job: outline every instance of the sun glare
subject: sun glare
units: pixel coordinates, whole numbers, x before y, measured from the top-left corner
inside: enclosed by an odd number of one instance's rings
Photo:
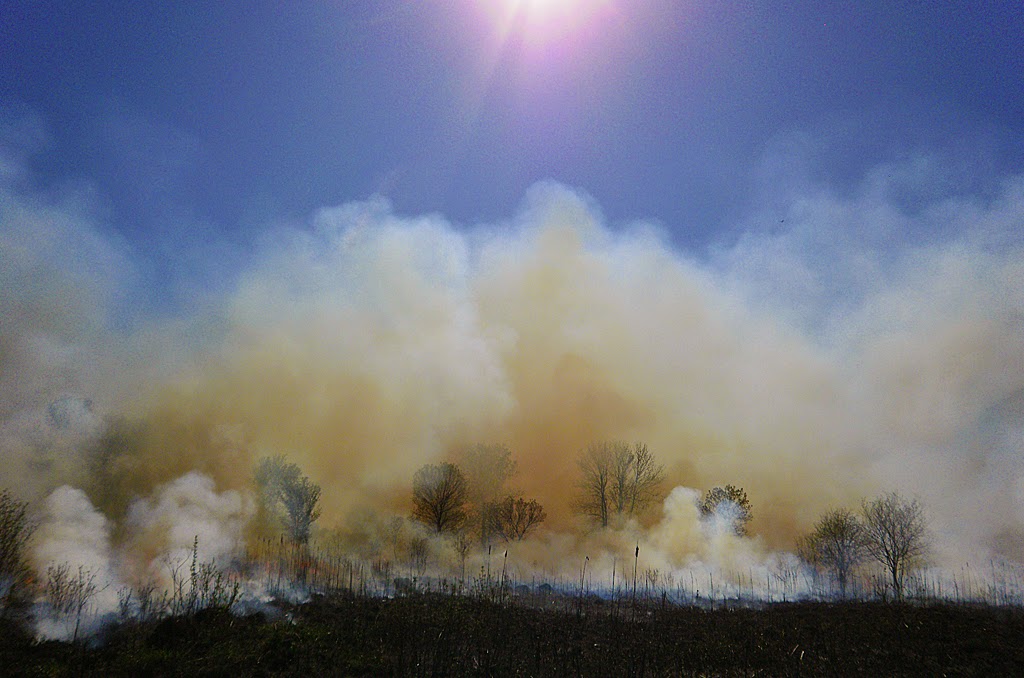
[[[569,12],[576,5],[581,4],[576,0],[518,0],[517,4],[521,5],[524,11],[541,19],[545,14],[560,12]]]
[[[608,8],[610,0],[504,0],[495,4],[502,6],[501,10],[506,28],[510,29],[514,26],[523,31],[527,42],[537,44],[568,38],[592,22],[601,11]]]

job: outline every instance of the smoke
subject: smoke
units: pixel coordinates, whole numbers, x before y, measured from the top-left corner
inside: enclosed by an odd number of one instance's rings
[[[76,603],[69,600],[67,610],[41,609],[36,616],[36,632],[42,638],[71,639],[79,630],[79,625],[84,616],[87,625],[82,631],[87,633],[96,619],[117,609],[117,590],[119,581],[111,555],[111,526],[107,518],[96,510],[83,491],[67,486],[61,486],[51,493],[45,501],[42,522],[33,555],[39,577],[42,581],[60,582],[58,596],[77,597],[87,615],[71,609]],[[66,568],[67,576],[61,580],[51,575],[53,568]]]
[[[32,554],[36,576],[46,587],[45,603],[35,606],[35,627],[39,637],[69,639],[77,633],[88,634],[115,613],[124,614],[132,598],[124,596],[126,591],[147,589],[167,593],[171,602],[181,602],[194,583],[189,579],[189,568],[205,564],[227,567],[242,553],[245,529],[254,511],[252,501],[235,491],[215,492],[212,479],[192,472],[156,489],[153,497],[137,498],[132,504],[115,545],[113,523],[95,507],[84,491],[67,486],[58,487],[45,500]],[[63,577],[56,571],[64,567]]]
[[[138,498],[130,507],[125,521],[130,535],[124,550],[142,563],[149,563],[144,576],[166,579],[168,568],[189,561],[193,555],[201,562],[229,564],[241,554],[246,527],[254,512],[253,500],[236,491],[216,492],[212,478],[191,472],[157,489],[155,498]]]
[[[508,222],[459,228],[437,215],[402,217],[381,197],[322,210],[308,224],[270,227],[227,296],[198,300],[196,314],[120,320],[134,256],[76,205],[4,186],[0,210],[0,443],[6,460],[0,482],[38,497],[65,483],[87,490],[57,490],[82,504],[80,516],[99,515],[94,551],[138,550],[137,563],[189,549],[196,534],[207,558],[229,558],[253,513],[248,496],[254,459],[283,453],[323,488],[321,525],[359,532],[352,516],[408,514],[411,478],[420,465],[454,457],[473,443],[505,442],[518,462],[517,490],[542,502],[550,518],[532,542],[514,547],[541,570],[600,553],[629,554],[639,541],[665,569],[742,563],[768,567],[824,510],[892,489],[920,496],[932,518],[936,559],[955,565],[979,553],[1024,558],[1024,252],[1018,235],[1024,218],[1024,178],[1013,176],[984,196],[930,195],[907,202],[906,176],[930,171],[910,163],[880,168],[845,195],[805,184],[752,215],[732,239],[704,253],[686,253],[652,224],[608,225],[590,197],[555,183],[537,184]],[[666,469],[666,502],[641,521],[607,533],[590,532],[572,512],[577,456],[588,443],[608,439],[644,441]],[[693,505],[696,489],[729,483],[745,488],[754,507],[749,540],[701,522]],[[62,398],[89,404],[87,421],[63,444],[48,442],[57,425],[44,413]],[[48,535],[36,555],[46,561],[58,540]]]
[[[50,565],[68,563],[72,568],[83,567],[97,576],[100,586],[107,590],[116,581],[110,557],[110,539],[111,527],[109,521],[95,509],[83,491],[67,486],[62,486],[50,494],[45,503],[43,520],[33,554],[42,569]]]

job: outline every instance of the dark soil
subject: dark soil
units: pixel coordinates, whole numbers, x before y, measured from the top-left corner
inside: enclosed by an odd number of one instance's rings
[[[115,626],[88,644],[35,642],[20,625],[5,621],[0,628],[0,672],[6,675],[245,675],[586,676],[816,676],[821,675],[1024,676],[1024,609],[973,606],[864,603],[830,604],[818,603],[776,604],[760,608],[707,609],[666,605],[634,609],[591,600],[581,608],[552,598],[506,604],[474,598],[436,595],[414,595],[393,599],[334,597],[280,610],[272,618],[207,611],[191,618]]]

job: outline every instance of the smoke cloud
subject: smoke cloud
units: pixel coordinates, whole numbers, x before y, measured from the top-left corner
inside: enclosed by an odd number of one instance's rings
[[[117,609],[117,590],[119,581],[111,555],[111,526],[107,518],[96,510],[83,491],[67,486],[60,486],[47,497],[44,506],[42,522],[33,555],[36,568],[41,575],[48,574],[52,568],[66,568],[65,582],[77,582],[80,588],[75,589],[73,584],[60,584],[61,592],[57,595],[68,595],[77,590],[79,600],[88,604],[85,629],[78,629],[83,616],[72,610],[60,611],[40,606],[35,619],[36,632],[41,638],[70,639],[80,630],[87,633],[98,618]],[[92,593],[85,601],[87,587]]]
[[[240,555],[244,546],[245,529],[254,512],[253,502],[237,491],[216,492],[212,478],[191,472],[157,489],[155,498],[138,498],[130,507],[125,521],[131,536],[125,550],[149,566],[145,574],[151,578],[160,578],[167,566],[189,561],[195,547],[197,561],[227,564]],[[142,580],[139,572],[134,579]]]
[[[907,177],[929,172],[910,163],[881,168],[846,195],[804,185],[742,223],[736,239],[701,254],[683,252],[656,224],[608,225],[593,199],[556,183],[537,184],[507,222],[460,228],[435,215],[402,217],[381,197],[319,211],[308,224],[269,228],[229,294],[197,301],[194,315],[124,320],[124,287],[132,278],[132,254],[71,201],[0,186],[0,444],[5,458],[0,483],[46,501],[52,525],[65,525],[70,515],[99,517],[76,532],[48,527],[36,551],[41,561],[56,557],[53,544],[66,537],[84,554],[136,548],[140,564],[190,547],[196,534],[208,559],[234,554],[252,515],[252,462],[264,455],[284,454],[323,488],[321,525],[356,531],[369,513],[408,515],[412,474],[423,464],[451,458],[473,443],[505,442],[519,464],[515,488],[544,504],[550,519],[522,556],[542,567],[602,550],[629,555],[640,540],[668,570],[703,563],[763,564],[787,550],[824,510],[892,489],[920,496],[932,517],[936,560],[955,565],[980,553],[1024,559],[1024,249],[1024,177],[1011,177],[986,196],[942,196],[906,202]],[[609,439],[644,441],[666,468],[667,497],[659,510],[613,534],[588,533],[572,511],[578,453],[590,442]],[[746,488],[755,510],[748,540],[700,522],[693,504],[698,489],[728,483]]]

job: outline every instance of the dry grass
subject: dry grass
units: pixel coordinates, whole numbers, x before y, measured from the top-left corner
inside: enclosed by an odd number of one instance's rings
[[[157,621],[125,623],[112,628],[89,649],[67,643],[38,643],[13,624],[0,631],[0,665],[19,674],[152,675],[520,675],[524,676],[799,675],[1024,675],[1024,611],[1014,608],[944,604],[808,603],[714,610],[670,605],[615,606],[594,597],[580,602],[556,595],[532,594],[501,602],[489,597],[413,593],[394,598],[343,595],[320,597],[300,606],[277,606],[260,615],[238,617],[221,608]]]

